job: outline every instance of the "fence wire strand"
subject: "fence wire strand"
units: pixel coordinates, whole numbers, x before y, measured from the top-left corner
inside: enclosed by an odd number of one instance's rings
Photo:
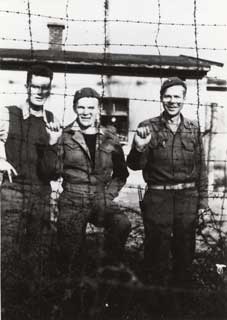
[[[75,19],[70,17],[70,0],[65,0],[65,17],[61,17],[32,13],[31,6],[31,2],[27,0],[27,12],[8,10],[0,10],[2,14],[27,16],[28,21],[29,39],[24,39],[5,37],[0,37],[1,41],[8,41],[29,43],[30,49],[31,59],[34,58],[36,51],[33,44],[48,44],[50,45],[58,43],[39,41],[34,39],[32,29],[32,19],[36,17],[40,18],[60,20],[66,23],[66,30],[63,46],[63,60],[67,62],[67,49],[70,47],[86,47],[90,48],[95,47],[100,48],[103,55],[102,66],[108,64],[108,58],[111,51],[111,47],[127,48],[128,47],[152,48],[156,49],[160,60],[160,80],[162,84],[161,69],[162,54],[161,49],[183,49],[195,51],[197,66],[197,70],[200,70],[200,51],[227,51],[227,47],[219,48],[213,47],[200,47],[198,42],[200,28],[226,28],[227,24],[220,24],[216,23],[212,24],[198,23],[198,0],[193,0],[193,23],[175,23],[162,20],[161,0],[157,0],[158,21],[145,21],[125,19],[109,19],[110,0],[103,0],[103,7],[104,19]],[[211,135],[227,134],[226,130],[215,130],[214,125],[214,109],[212,109],[212,104],[201,103],[201,89],[199,80],[196,78],[196,103],[189,101],[185,102],[185,106],[192,106],[196,107],[196,115],[199,126],[199,132],[204,136],[210,135],[208,147],[208,155],[207,164],[214,163],[223,167],[224,175],[223,181],[227,182],[227,152],[224,160],[213,158]],[[155,26],[156,30],[154,44],[146,43],[115,43],[111,41],[108,27],[112,23],[121,24],[149,25]],[[79,23],[101,23],[103,26],[103,42],[99,43],[68,43],[70,26],[70,22]],[[212,210],[210,212],[209,220],[205,221],[206,217],[204,217],[201,225],[205,228],[211,227],[217,231],[218,237],[218,249],[222,248],[219,244],[224,237],[224,233],[221,228],[222,224],[227,222],[227,216],[225,212],[227,193],[227,185],[225,185],[223,190],[209,193],[209,200],[221,200],[220,212],[217,213]],[[194,32],[194,46],[172,45],[161,45],[159,40],[160,32],[162,26],[181,27],[192,27]],[[64,100],[62,118],[62,122],[64,127],[67,107],[67,98],[75,95],[68,93],[69,85],[67,77],[68,67],[69,66],[65,65],[64,76],[64,93],[58,93],[52,92],[50,96],[63,96]],[[128,195],[133,191],[133,196],[142,199],[142,195],[148,188],[144,185],[127,183],[123,190]],[[211,109],[210,124],[203,131],[201,125],[200,113],[201,107],[203,107]],[[111,88],[105,82],[105,74],[100,74],[101,97],[103,98],[112,96]],[[201,226],[198,242],[205,243],[211,251],[216,238],[208,239]],[[121,204],[121,208],[129,212],[135,213],[140,219],[140,223],[142,223],[141,212],[139,205],[139,200],[137,207],[131,208],[127,201]],[[156,99],[145,99],[136,97],[128,97],[129,102],[145,102],[150,104],[155,103],[161,105],[161,101]],[[11,91],[0,91],[0,95],[23,95],[27,92]],[[97,295],[93,302],[91,309],[94,315],[97,310],[100,297]],[[109,287],[102,298],[105,303],[111,293],[111,287]],[[130,306],[133,295],[133,289],[124,304]],[[137,236],[137,232],[141,234],[140,225],[134,225],[132,230]],[[44,289],[40,286],[36,296],[41,299]],[[136,133],[135,129],[130,128],[127,133]],[[215,182],[210,182],[209,187],[213,188]],[[218,105],[216,109],[221,110],[223,106]],[[82,302],[84,298],[83,295],[80,297]],[[48,298],[46,298],[45,303],[48,303]],[[174,289],[177,293],[179,289]],[[101,109],[99,116],[101,118]],[[30,303],[28,298],[27,303]]]
[[[111,42],[108,47],[135,47],[152,48],[156,48],[157,50],[157,45],[155,44],[145,44],[137,43],[139,44],[131,43],[115,43]],[[105,42],[101,43],[94,43],[90,42],[88,43],[69,43],[65,46],[68,47],[97,47],[101,47],[105,46]],[[179,49],[194,50],[196,49],[192,46],[188,46],[170,45],[165,45],[159,44],[158,46],[159,48],[172,49]],[[13,38],[5,37],[0,37],[0,40],[6,41],[21,42],[30,43],[30,40],[26,39]],[[227,51],[227,47],[220,48],[214,47],[198,47],[199,50],[208,51]],[[36,40],[33,40],[32,43],[41,44],[58,44],[54,42],[48,42]]]
[[[139,24],[158,25],[171,26],[194,27],[194,23],[180,23],[164,21],[160,22],[135,20],[125,19],[107,19],[106,22],[109,23],[125,23],[130,24],[130,23],[135,24]],[[80,22],[89,23],[103,23],[103,19],[77,19],[69,18],[69,19],[62,17],[47,15],[32,13],[31,16],[43,18],[53,19],[56,20],[72,22],[77,22],[82,23]],[[197,27],[222,27],[226,28],[227,24],[213,23],[214,24],[201,23],[197,23]],[[0,13],[11,14],[23,15],[27,15],[27,13],[19,11],[7,10],[0,10]]]

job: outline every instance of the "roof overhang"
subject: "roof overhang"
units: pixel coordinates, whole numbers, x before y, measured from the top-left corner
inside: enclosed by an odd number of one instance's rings
[[[210,61],[196,59],[192,57],[182,56],[170,56],[123,54],[107,54],[92,52],[60,51],[50,50],[37,50],[33,51],[25,49],[0,49],[0,68],[3,70],[27,70],[32,64],[47,64],[54,72],[67,73],[90,74],[101,74],[109,76],[117,75],[122,76],[151,77],[163,77],[178,76],[184,79],[200,79],[206,76],[211,67]]]

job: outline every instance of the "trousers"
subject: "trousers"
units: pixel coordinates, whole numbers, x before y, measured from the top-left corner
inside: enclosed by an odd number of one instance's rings
[[[59,200],[58,236],[58,241],[61,253],[61,260],[64,262],[68,269],[75,269],[71,272],[78,272],[81,270],[83,261],[83,252],[85,245],[86,224],[89,222],[99,227],[104,227],[104,238],[103,249],[109,252],[113,259],[120,260],[124,254],[124,247],[132,226],[127,216],[121,212],[116,204],[112,200],[105,198],[103,193],[98,193],[93,191],[89,192],[79,188],[73,191],[63,191]]]
[[[190,281],[191,273],[191,269],[195,251],[195,241],[196,223],[198,203],[198,191],[193,189],[177,190],[152,190],[148,189],[145,194],[142,204],[143,210],[143,218],[145,235],[144,246],[144,259],[146,271],[150,273],[155,282],[165,282],[170,272],[172,272],[172,277],[175,283],[179,284],[185,281]]]
[[[14,303],[22,303],[22,299],[32,294],[31,288],[36,286],[46,271],[47,260],[49,253],[49,245],[50,241],[49,234],[49,202],[50,188],[45,186],[41,187],[39,186],[25,185],[17,183],[12,183],[4,182],[1,187],[1,243],[2,281],[2,297],[4,308],[7,308],[14,300]]]

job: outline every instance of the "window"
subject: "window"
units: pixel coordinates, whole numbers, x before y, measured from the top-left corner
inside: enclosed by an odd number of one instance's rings
[[[115,127],[116,131],[121,143],[127,143],[128,139],[129,119],[129,99],[125,98],[121,98],[105,97],[102,101],[101,122],[102,125],[106,127],[109,126]]]

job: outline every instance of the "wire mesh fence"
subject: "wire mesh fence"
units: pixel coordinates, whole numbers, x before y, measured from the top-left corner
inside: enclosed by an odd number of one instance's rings
[[[33,64],[43,64],[53,68],[54,77],[47,107],[57,116],[64,131],[75,118],[73,103],[74,92],[83,87],[92,87],[99,91],[103,103],[98,115],[101,123],[106,115],[122,143],[125,157],[129,154],[134,135],[140,122],[160,114],[162,102],[159,91],[165,79],[164,72],[170,68],[179,76],[180,69],[184,69],[182,74],[188,85],[187,98],[184,105],[184,113],[197,123],[205,146],[205,158],[208,170],[208,198],[209,208],[197,217],[196,252],[193,264],[193,287],[147,283],[146,273],[143,260],[144,244],[144,228],[142,200],[148,188],[141,173],[130,171],[127,182],[114,202],[118,209],[129,218],[132,226],[127,241],[124,262],[116,265],[110,261],[103,265],[106,229],[91,223],[87,226],[86,253],[81,252],[76,263],[80,272],[80,281],[74,275],[73,262],[60,254],[58,234],[59,196],[62,192],[62,179],[52,183],[52,191],[47,189],[42,192],[31,188],[29,198],[26,188],[13,190],[14,196],[8,200],[5,191],[11,189],[10,185],[4,186],[5,174],[1,176],[2,183],[1,192],[2,202],[8,203],[7,212],[10,212],[10,204],[15,203],[14,211],[2,228],[6,228],[11,233],[18,212],[21,220],[19,224],[22,234],[21,247],[25,253],[22,258],[15,247],[12,253],[10,250],[5,261],[10,264],[10,272],[2,267],[3,299],[3,319],[39,319],[76,319],[148,319],[155,318],[204,319],[224,318],[226,313],[226,272],[227,256],[226,241],[227,223],[226,196],[227,180],[226,169],[227,157],[226,132],[226,92],[207,92],[207,80],[210,70],[221,67],[227,48],[214,39],[207,46],[200,35],[216,33],[217,37],[226,32],[227,24],[216,21],[203,22],[200,18],[201,3],[196,0],[191,1],[190,19],[183,22],[178,19],[180,15],[184,16],[182,7],[166,20],[166,0],[158,0],[151,4],[146,1],[141,2],[146,13],[144,19],[131,18],[130,9],[124,18],[112,18],[114,4],[107,0],[98,5],[97,16],[74,14],[77,7],[72,0],[64,1],[64,13],[50,15],[45,13],[45,4],[40,4],[42,10],[33,10],[37,5],[36,1],[27,0],[22,4],[18,2],[18,9],[7,6],[0,8],[0,14],[4,21],[23,21],[24,34],[18,33],[15,26],[9,27],[0,38],[1,44],[0,57],[3,79],[0,94],[4,104],[17,105],[27,99],[30,94],[27,89],[23,89],[27,69]],[[49,197],[48,203],[51,213],[51,220],[43,222],[44,243],[34,236],[38,221],[30,217],[29,223],[33,227],[34,234],[29,234],[27,226],[23,224],[31,209],[39,216],[39,206],[31,205],[32,201],[42,203],[45,197]],[[39,35],[38,28],[46,29],[44,22],[64,23],[64,37],[58,52],[50,46],[60,45],[58,41],[46,40],[46,35]],[[82,73],[70,70],[72,62],[67,53],[72,52],[76,55],[81,48],[85,57],[94,51],[92,73],[84,68]],[[140,78],[133,71],[141,67],[140,60],[146,54],[157,56],[156,74],[151,72]],[[123,59],[120,64],[129,69],[124,75],[105,71],[105,67],[114,66],[115,52],[130,55],[133,63]],[[82,208],[80,203],[69,204],[69,199],[64,199],[63,205],[84,213],[89,210],[84,196]],[[191,64],[179,65],[178,62],[166,63],[172,52],[189,59]],[[126,99],[128,108],[118,111],[119,98]],[[203,76],[187,77],[187,71],[193,69],[195,73],[204,70]],[[221,61],[202,59],[204,55],[214,57],[219,53]],[[46,51],[49,58],[39,59],[38,50]],[[63,69],[58,69],[58,59],[51,60],[55,54],[63,63]],[[29,52],[23,61],[19,58],[22,49]],[[146,36],[142,37],[143,31],[152,33],[152,41]],[[79,198],[78,190],[71,192],[71,198]],[[2,105],[1,114],[3,126],[2,132],[7,121],[2,112]],[[30,241],[33,247],[32,255],[28,248],[26,241]],[[108,102],[113,108],[110,113],[103,101]],[[89,63],[89,55],[87,60],[79,61],[77,65]],[[156,12],[151,14],[151,19],[146,18],[151,9]],[[180,32],[176,38],[166,28],[171,28],[173,34]],[[91,195],[91,186],[86,189],[86,194]],[[13,47],[19,51],[10,56]],[[20,149],[20,138],[14,137]],[[63,271],[65,267],[71,271],[66,275]],[[98,72],[94,71],[97,64],[101,66]],[[64,156],[60,155],[60,162],[64,164]],[[126,117],[122,125],[120,115]],[[73,253],[79,250],[76,243]],[[72,245],[70,239],[65,248]],[[83,258],[86,262],[79,268]],[[45,202],[41,210],[46,211]],[[121,128],[127,124],[127,131]],[[18,199],[19,191],[23,198]],[[148,68],[145,62],[142,67]],[[78,29],[78,37],[74,31]],[[2,212],[6,209],[1,205]],[[184,55],[190,52],[190,57]],[[101,53],[101,58],[95,53]],[[28,171],[33,168],[28,165]],[[36,271],[33,264],[37,264]]]

